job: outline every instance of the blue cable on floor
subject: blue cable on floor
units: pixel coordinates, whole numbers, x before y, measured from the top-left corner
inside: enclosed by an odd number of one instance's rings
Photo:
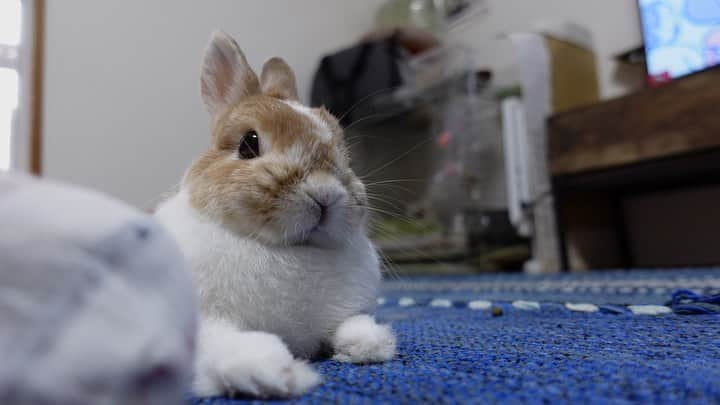
[[[690,315],[699,314],[720,314],[720,294],[708,296],[701,295],[691,290],[682,289],[680,290],[676,290],[672,295],[672,299],[667,305],[671,307],[674,312],[678,314]]]

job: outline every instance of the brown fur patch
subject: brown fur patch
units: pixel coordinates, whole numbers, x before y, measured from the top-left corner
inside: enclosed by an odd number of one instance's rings
[[[261,73],[261,82],[262,92],[269,96],[281,99],[297,101],[299,98],[297,92],[297,88],[295,76],[292,70],[283,59],[275,57],[268,60],[263,66]]]
[[[191,204],[203,212],[219,214],[223,217],[233,217],[242,208],[256,215],[256,226],[270,222],[283,197],[287,194],[311,172],[320,170],[341,175],[345,161],[338,161],[337,139],[334,135],[329,142],[323,142],[317,131],[327,130],[316,126],[315,122],[281,101],[267,96],[253,96],[245,99],[219,117],[214,128],[211,149],[194,162],[186,176],[191,185]],[[260,135],[261,157],[245,161],[236,157],[237,149],[246,133],[252,130]],[[299,155],[292,159],[287,156],[292,153]],[[332,123],[328,121],[328,129]]]
[[[245,99],[219,119],[214,129],[215,145],[221,149],[236,148],[242,138],[248,131],[254,130],[261,135],[261,144],[264,138],[272,143],[274,149],[280,152],[285,152],[291,146],[297,142],[307,145],[312,145],[317,142],[316,130],[311,119],[298,113],[285,103],[270,96],[256,95]]]

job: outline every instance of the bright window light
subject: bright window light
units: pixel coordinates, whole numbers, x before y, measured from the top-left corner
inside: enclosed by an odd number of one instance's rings
[[[16,70],[17,62],[17,47],[20,41],[21,25],[21,0],[0,0],[0,170],[6,170],[10,167],[11,137],[13,118],[18,102],[18,75]]]
[[[18,86],[18,77],[17,73],[14,69],[0,68],[0,170],[7,170],[10,166],[10,152],[11,138],[10,140],[14,112],[17,106]]]
[[[0,44],[16,46],[20,43],[21,23],[21,4],[20,0],[0,0]]]

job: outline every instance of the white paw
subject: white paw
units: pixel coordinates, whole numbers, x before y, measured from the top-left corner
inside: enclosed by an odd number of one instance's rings
[[[195,394],[202,397],[241,393],[261,397],[288,397],[301,395],[320,383],[322,378],[307,364],[294,358],[280,338],[274,335],[261,332],[244,332],[233,331],[225,336],[216,336],[206,341],[207,345],[201,345],[198,355],[195,380],[193,386]]]
[[[391,359],[395,356],[396,342],[394,334],[388,325],[378,325],[370,315],[359,315],[348,319],[340,325],[334,337],[333,342],[334,349],[336,353],[334,359],[340,361],[354,363],[372,363],[383,362]]]

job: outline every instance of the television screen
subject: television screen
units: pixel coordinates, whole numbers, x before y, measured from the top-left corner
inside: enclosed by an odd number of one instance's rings
[[[647,68],[650,82],[654,83],[667,81],[702,70],[720,63],[720,0],[639,0],[646,53]]]

